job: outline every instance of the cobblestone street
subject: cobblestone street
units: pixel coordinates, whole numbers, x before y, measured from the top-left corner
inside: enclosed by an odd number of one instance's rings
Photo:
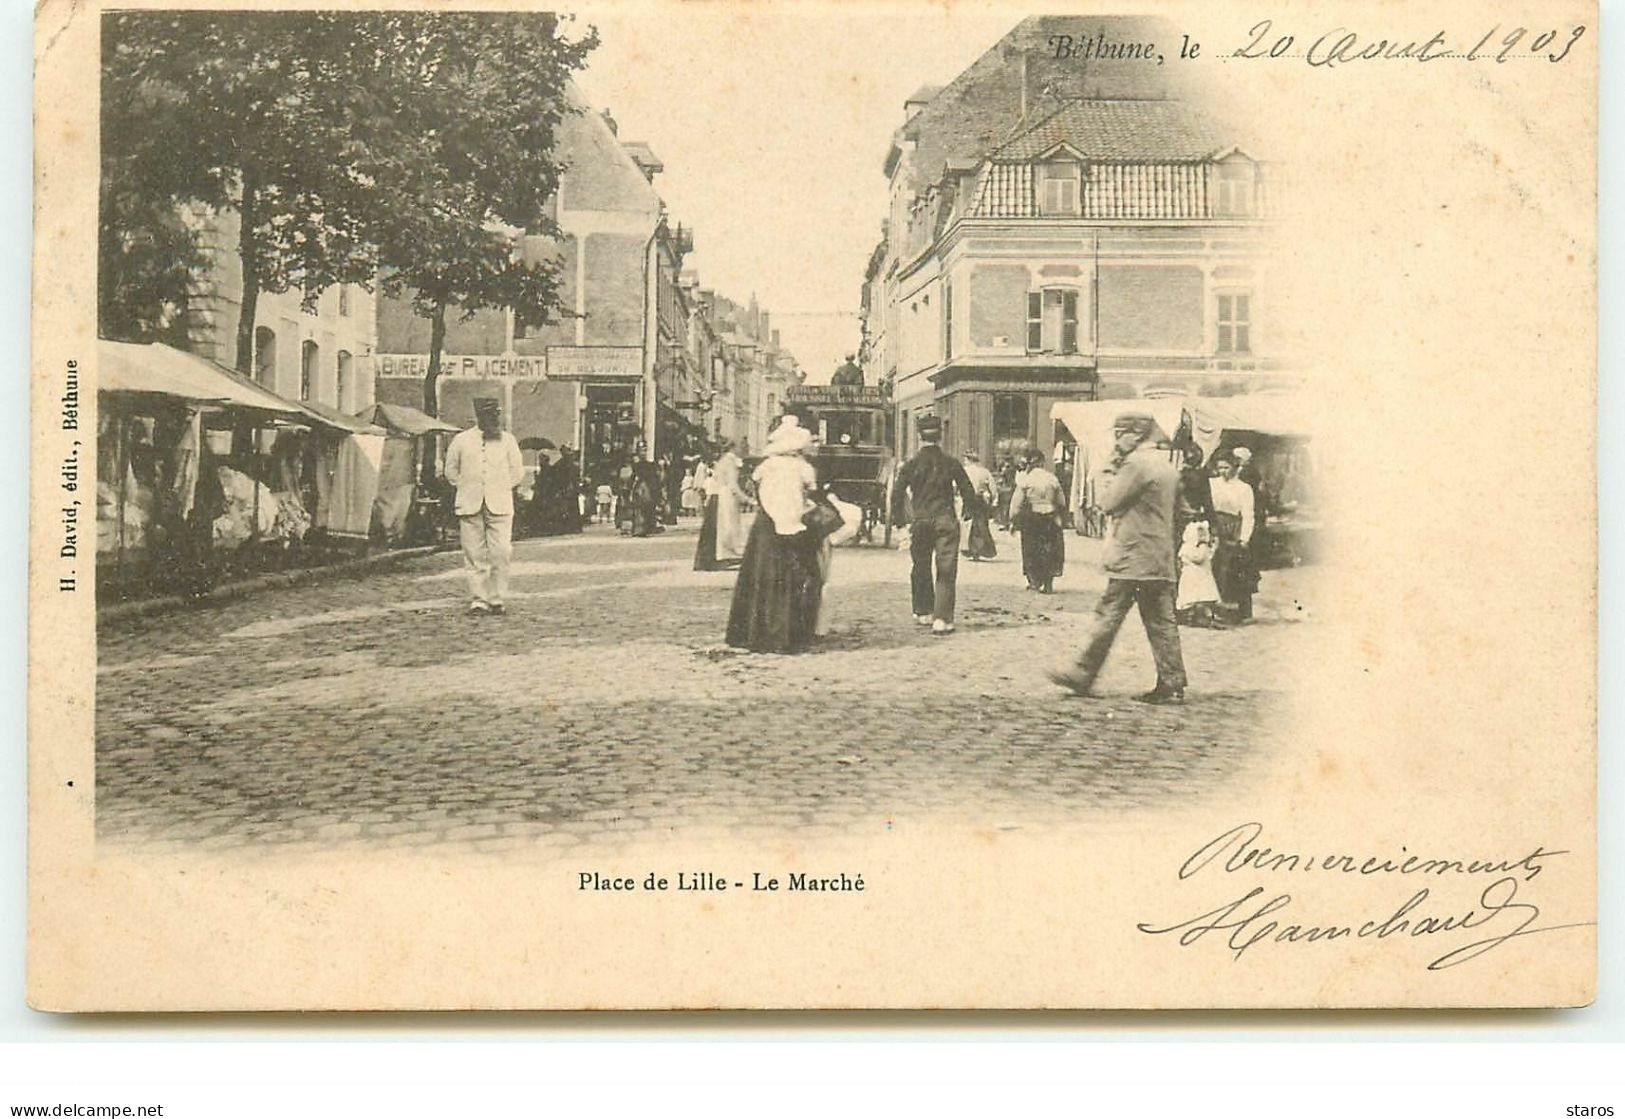
[[[1017,538],[998,534],[998,561],[961,564],[959,632],[941,639],[915,626],[908,611],[906,551],[840,549],[833,568],[834,634],[801,657],[751,656],[721,644],[734,575],[690,571],[695,529],[690,525],[644,541],[595,530],[584,536],[519,542],[507,618],[466,617],[458,554],[428,556],[387,572],[272,590],[183,612],[103,624],[97,680],[97,820],[101,843],[191,849],[271,845],[436,844],[477,851],[675,835],[712,838],[804,828],[817,835],[883,827],[930,813],[995,827],[1008,820],[1063,819],[1213,796],[1268,759],[1285,693],[1280,676],[1313,631],[1303,604],[1310,568],[1265,573],[1256,625],[1232,631],[1182,631],[1193,686],[1185,707],[1150,708],[1129,699],[1153,678],[1144,633],[1131,615],[1093,699],[1071,698],[1043,680],[1043,670],[1077,646],[1102,581],[1096,543],[1068,533],[1068,570],[1051,598],[1024,591]]]

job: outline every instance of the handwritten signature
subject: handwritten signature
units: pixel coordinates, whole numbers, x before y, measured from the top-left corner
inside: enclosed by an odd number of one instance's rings
[[[1595,925],[1593,921],[1538,925],[1542,909],[1519,895],[1520,880],[1527,883],[1539,874],[1541,860],[1568,853],[1539,847],[1517,860],[1426,859],[1411,855],[1360,858],[1343,854],[1314,857],[1254,846],[1263,825],[1251,823],[1232,828],[1201,847],[1179,867],[1178,878],[1189,879],[1227,853],[1226,861],[1216,864],[1227,873],[1316,871],[1367,876],[1384,874],[1499,875],[1481,890],[1476,902],[1464,907],[1434,901],[1431,888],[1422,887],[1389,913],[1357,922],[1307,923],[1285,915],[1295,902],[1291,893],[1272,893],[1257,885],[1240,897],[1185,920],[1164,924],[1141,922],[1136,928],[1151,936],[1175,935],[1179,945],[1187,948],[1213,933],[1239,958],[1255,945],[1312,943],[1354,939],[1431,936],[1474,931],[1490,934],[1453,948],[1428,963],[1429,971],[1444,970],[1473,960],[1517,938]]]

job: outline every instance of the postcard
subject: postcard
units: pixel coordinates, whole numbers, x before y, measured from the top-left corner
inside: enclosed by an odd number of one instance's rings
[[[1581,1007],[1596,986],[1596,5],[1438,2],[973,4],[585,2],[579,5],[46,3],[37,11],[31,500],[28,997],[49,1011],[713,1008],[1285,1008]]]

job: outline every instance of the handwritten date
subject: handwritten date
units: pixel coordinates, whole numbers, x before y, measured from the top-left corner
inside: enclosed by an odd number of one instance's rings
[[[1405,60],[1426,63],[1444,59],[1505,63],[1514,59],[1538,59],[1553,64],[1562,62],[1586,33],[1586,25],[1575,25],[1566,29],[1515,27],[1505,30],[1497,24],[1473,42],[1468,36],[1458,38],[1441,29],[1425,39],[1401,36],[1392,38],[1372,36],[1343,27],[1334,27],[1311,40],[1297,34],[1278,32],[1272,19],[1264,19],[1249,28],[1246,42],[1229,53],[1228,58],[1246,60],[1300,58],[1312,67],[1329,69],[1352,62]]]

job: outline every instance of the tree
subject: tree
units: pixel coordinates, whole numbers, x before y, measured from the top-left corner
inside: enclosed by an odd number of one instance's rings
[[[398,143],[367,142],[367,150],[393,153],[391,165],[379,171],[398,178],[380,225],[385,293],[410,296],[415,312],[430,320],[430,351],[423,398],[426,411],[437,415],[437,386],[449,312],[468,318],[481,308],[511,309],[524,326],[544,326],[560,312],[558,265],[551,259],[526,255],[525,235],[558,236],[559,229],[547,210],[562,171],[556,156],[556,130],[571,106],[567,84],[598,41],[592,30],[573,40],[565,36],[561,18],[543,13],[409,13],[392,17],[394,74],[412,89],[412,97],[388,123]]]
[[[118,257],[121,241],[133,235],[127,219],[193,204],[238,214],[243,291],[236,337],[236,366],[250,372],[259,292],[301,289],[308,304],[334,282],[369,283],[376,271],[377,249],[368,229],[378,184],[357,173],[357,135],[348,111],[362,22],[345,13],[112,12],[103,22],[102,161],[102,258]],[[188,262],[178,250],[172,259],[103,273],[103,308],[142,307],[137,320],[163,304],[163,284]],[[149,239],[156,253],[195,246],[195,241]]]
[[[111,13],[103,23],[102,243],[105,328],[173,319],[174,281],[196,265],[185,252],[196,245],[161,218],[186,204],[237,212],[244,293],[237,328],[236,365],[249,373],[259,292],[301,290],[308,305],[334,282],[372,283],[382,265],[389,292],[409,292],[434,337],[426,396],[431,412],[448,309],[511,308],[526,325],[544,325],[558,310],[558,272],[549,261],[525,260],[515,247],[519,233],[557,234],[545,208],[560,174],[553,152],[556,128],[570,108],[566,84],[598,41],[593,30],[571,41],[559,16],[527,13],[169,12]]]
[[[173,206],[155,202],[135,191],[114,187],[103,194],[99,217],[98,258],[98,318],[100,335],[114,340],[140,343],[163,342],[185,349],[189,339],[189,306],[195,271],[204,263],[196,232]]]

